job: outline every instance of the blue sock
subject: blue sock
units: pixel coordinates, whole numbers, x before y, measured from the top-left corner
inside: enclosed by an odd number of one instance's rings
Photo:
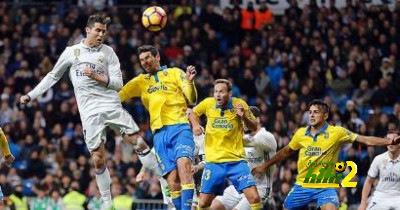
[[[192,205],[193,197],[194,193],[194,189],[195,185],[193,183],[191,184],[182,185],[181,200],[182,198],[182,209],[185,210],[190,210]]]
[[[181,192],[182,191],[174,191],[172,192],[171,193],[171,197],[174,205],[177,210],[181,210],[182,208]]]

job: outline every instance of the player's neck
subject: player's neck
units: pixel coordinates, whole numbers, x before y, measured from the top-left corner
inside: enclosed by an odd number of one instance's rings
[[[400,154],[400,150],[394,150],[396,151],[391,151],[388,153],[390,158],[390,159],[394,160],[397,159]]]
[[[254,136],[258,133],[261,128],[262,127],[258,126],[257,130],[252,132],[251,135]]]
[[[96,48],[100,45],[96,45],[95,41],[91,42],[90,40],[86,38],[83,43],[85,46],[92,48]]]
[[[316,132],[317,132],[323,128],[324,124],[325,123],[321,123],[320,125],[311,126],[310,128],[310,132],[313,132],[311,133]]]

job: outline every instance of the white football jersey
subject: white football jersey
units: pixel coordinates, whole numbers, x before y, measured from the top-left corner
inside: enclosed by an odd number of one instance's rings
[[[374,196],[382,196],[386,197],[391,196],[400,196],[400,155],[396,160],[392,160],[389,156],[389,152],[386,152],[377,156],[376,156],[372,163],[368,172],[368,175],[373,178],[379,178],[379,182],[374,193]]]
[[[248,163],[250,170],[260,165],[270,158],[275,155],[277,147],[277,143],[272,133],[268,132],[265,128],[261,128],[254,136],[247,134],[243,137],[245,149],[246,159]],[[256,179],[258,188],[264,188],[262,189],[270,188],[272,191],[272,179],[273,167],[270,167],[266,173]]]
[[[195,157],[199,156],[201,160],[200,161],[204,162],[204,156],[205,152],[204,151],[205,135],[204,134],[198,135],[200,136],[193,135],[195,144],[194,157]]]
[[[58,60],[54,67],[31,92],[28,93],[29,97],[33,100],[45,92],[61,79],[65,71],[69,70],[69,75],[72,82],[79,110],[82,120],[83,120],[88,116],[106,111],[114,110],[118,108],[122,107],[118,93],[118,91],[123,87],[122,75],[119,60],[112,48],[104,44],[102,44],[96,48],[89,47],[83,44],[84,40],[83,39],[80,43],[66,48]],[[95,71],[99,74],[108,77],[108,84],[105,86],[93,79],[83,75],[83,71],[85,68],[89,68]]]

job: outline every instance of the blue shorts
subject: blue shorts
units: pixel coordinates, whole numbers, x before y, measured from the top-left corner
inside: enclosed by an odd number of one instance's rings
[[[179,124],[173,125],[164,126],[154,134],[153,140],[154,146],[156,153],[159,166],[162,171],[163,176],[167,174],[173,170],[177,168],[177,159],[181,157],[186,157],[192,160],[194,155],[194,151],[195,145],[191,128],[188,124]]]
[[[232,184],[238,192],[242,193],[243,189],[256,185],[253,175],[251,173],[246,161],[242,161],[221,163],[205,163],[205,167],[203,173],[201,184],[201,193],[209,194],[222,195],[226,187],[226,179],[228,179]]]
[[[284,207],[288,209],[289,210],[300,209],[303,207],[305,207],[310,203],[316,200],[317,202],[317,207],[320,207],[328,203],[332,203],[333,204],[337,207],[339,206],[339,199],[337,191],[335,188],[322,188],[318,189],[312,188],[304,188],[299,185],[295,185],[291,191],[289,193],[284,202]]]

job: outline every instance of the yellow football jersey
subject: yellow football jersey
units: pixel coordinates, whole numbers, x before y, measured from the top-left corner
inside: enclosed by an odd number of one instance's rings
[[[0,129],[0,148],[4,157],[5,157],[11,154],[7,139],[6,138],[5,134],[1,128]]]
[[[253,119],[255,119],[245,101],[241,99],[232,97],[227,106],[228,107],[219,107],[216,102],[215,98],[207,98],[201,102],[195,107],[193,108],[193,112],[199,116],[205,114],[207,118],[207,124],[205,130],[205,161],[215,163],[232,162],[246,159],[245,158],[243,143],[243,121],[237,116],[235,107],[239,103],[243,105],[246,115]]]
[[[141,74],[130,81],[118,92],[122,102],[135,97],[140,97],[143,104],[150,114],[150,122],[151,130],[154,132],[166,125],[171,125],[185,123],[189,123],[186,114],[187,102],[191,104],[195,103],[197,99],[197,93],[194,84],[186,79],[186,74],[180,68],[169,68],[162,66],[159,71],[154,74]]]
[[[289,144],[289,147],[293,150],[299,150],[299,157],[297,165],[298,169],[298,173],[296,181],[296,184],[302,185],[308,171],[307,166],[311,163],[317,163],[313,171],[317,176],[320,169],[324,167],[324,163],[331,163],[336,163],[338,161],[338,157],[341,145],[344,143],[351,143],[355,141],[358,135],[353,133],[345,128],[338,126],[332,126],[325,123],[322,129],[318,131],[315,137],[312,137],[308,126],[298,129]]]

